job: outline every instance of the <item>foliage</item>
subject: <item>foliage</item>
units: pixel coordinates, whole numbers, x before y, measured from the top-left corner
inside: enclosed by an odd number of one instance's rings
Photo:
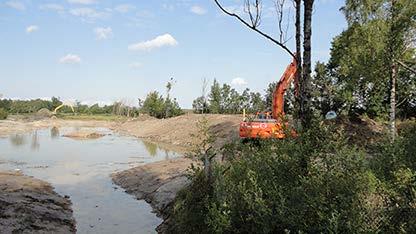
[[[347,144],[342,135],[331,126],[321,125],[295,139],[289,138],[276,141],[272,140],[246,144],[235,143],[224,148],[223,156],[228,160],[221,164],[215,164],[212,185],[206,181],[198,185],[196,180],[191,185],[200,189],[204,185],[213,188],[212,194],[208,193],[203,196],[187,188],[183,191],[176,204],[190,204],[190,199],[198,204],[198,208],[204,211],[202,216],[198,216],[198,231],[205,233],[275,233],[288,231],[301,232],[368,232],[373,231],[370,226],[366,226],[366,215],[373,208],[363,201],[365,197],[374,192],[375,188],[373,181],[374,177],[366,166],[363,153]],[[186,229],[194,224],[189,218],[194,218],[191,214],[197,210],[183,209],[176,209],[174,215],[177,229],[184,233],[191,233],[194,229]],[[193,176],[202,176],[197,173]]]
[[[221,154],[226,161],[214,164],[211,180],[202,169],[194,169],[190,176],[192,182],[190,186],[180,192],[176,202],[173,217],[175,224],[172,231],[180,233],[193,233],[197,231],[203,233],[281,233],[285,232],[306,233],[369,233],[414,232],[416,228],[416,165],[414,161],[416,136],[416,124],[412,124],[400,133],[400,137],[393,145],[386,141],[378,143],[371,157],[348,143],[343,132],[331,123],[315,123],[314,127],[295,138],[256,141],[245,144],[234,143],[224,147]]]
[[[333,97],[338,101],[337,109],[351,115],[361,114],[365,113],[372,118],[377,117],[386,117],[389,101],[391,67],[393,62],[400,60],[411,64],[415,62],[415,46],[409,41],[414,40],[416,25],[415,17],[416,13],[416,7],[412,0],[396,0],[394,7],[389,0],[374,0],[366,1],[348,0],[343,8],[349,27],[333,40],[330,60],[328,64],[329,76],[334,82],[336,89]],[[400,67],[397,83],[398,114],[403,117],[413,116],[416,105],[415,92],[416,82],[415,75]],[[397,13],[400,17],[392,17]]]
[[[0,108],[0,120],[2,120],[7,119],[8,115],[7,111],[3,108]]]
[[[4,109],[8,112],[12,114],[29,114],[38,112],[41,109],[45,108],[52,111],[57,107],[63,103],[59,99],[59,98],[54,97],[50,100],[35,99],[31,100],[16,100],[4,99],[0,100],[0,108]],[[74,107],[76,113],[81,115],[85,114],[90,115],[113,115],[136,116],[139,114],[138,108],[134,107],[130,107],[125,105],[121,102],[115,102],[114,104],[101,106],[97,103],[90,106],[82,104],[79,102],[77,102]],[[59,110],[59,114],[73,114],[72,109],[68,106],[64,106]]]
[[[177,99],[170,99],[169,97],[165,98],[156,91],[153,91],[148,94],[146,98],[143,102],[140,108],[140,112],[148,114],[151,116],[158,118],[168,118],[184,114],[176,100]]]
[[[329,111],[334,110],[338,110],[341,105],[342,105],[341,100],[337,99],[335,95],[336,88],[333,79],[329,76],[328,71],[329,73],[327,66],[323,63],[318,61],[315,66],[315,72],[312,78],[312,88],[311,92],[312,98],[312,107],[320,116],[324,117]]]
[[[416,121],[412,124],[409,124],[407,129],[403,130],[393,144],[387,139],[383,142],[376,144],[374,148],[375,149],[374,156],[370,161],[372,169],[381,181],[386,194],[386,202],[388,206],[383,215],[390,218],[385,219],[382,223],[381,227],[384,232],[404,232],[413,233],[416,229],[416,164],[415,162],[416,148],[415,144],[416,140]]]
[[[254,113],[252,112],[263,111],[266,107],[264,101],[260,93],[256,92],[251,92],[248,88],[244,90],[240,93],[227,84],[221,84],[216,80],[214,80],[209,93],[207,99],[203,96],[196,98],[193,102],[193,108],[195,113],[202,113],[225,114],[235,114],[242,113],[244,108],[248,112]]]

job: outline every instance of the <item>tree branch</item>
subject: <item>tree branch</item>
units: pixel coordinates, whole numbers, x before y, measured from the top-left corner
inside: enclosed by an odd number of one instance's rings
[[[263,32],[257,29],[257,25],[255,24],[250,25],[250,24],[243,19],[241,17],[234,13],[232,13],[226,10],[218,1],[219,0],[214,0],[214,1],[219,8],[226,14],[237,19],[243,24],[254,31],[258,33],[283,49],[288,53],[295,59],[297,59],[296,55],[287,47],[282,43],[276,40],[270,36]],[[259,12],[258,10],[257,8],[257,12]]]
[[[407,70],[414,73],[415,74],[416,74],[416,70],[408,66],[404,63],[399,60],[396,60],[396,62]]]

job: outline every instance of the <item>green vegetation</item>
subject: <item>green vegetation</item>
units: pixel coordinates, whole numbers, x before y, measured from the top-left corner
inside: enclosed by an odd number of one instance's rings
[[[415,47],[412,41],[416,36],[415,32],[416,24],[414,18],[416,14],[416,7],[413,0],[398,0],[393,7],[389,1],[365,1],[348,0],[343,8],[349,27],[332,41],[331,60],[325,65],[319,63],[316,67],[319,71],[319,77],[316,77],[317,82],[321,84],[321,91],[329,96],[327,100],[331,108],[349,115],[356,115],[365,114],[372,118],[386,118],[390,107],[392,83],[392,67],[395,68],[396,93],[395,98],[397,102],[397,112],[399,117],[406,118],[416,115],[416,74],[406,68],[406,64],[416,64]],[[393,17],[397,12],[401,15],[397,19]],[[397,64],[401,62],[404,66]]]
[[[348,23],[348,28],[333,40],[331,51],[331,58],[327,64],[317,62],[311,82],[311,107],[315,114],[311,124],[299,131],[298,137],[294,138],[259,140],[245,144],[237,142],[225,146],[217,152],[207,144],[213,138],[202,127],[200,136],[205,145],[197,145],[200,150],[194,152],[193,157],[199,160],[202,167],[192,167],[189,176],[192,183],[179,193],[172,210],[171,233],[396,233],[416,233],[416,121],[410,118],[416,116],[416,50],[415,46],[416,30],[416,6],[412,0],[373,0],[367,1],[347,0],[343,9]],[[376,137],[368,133],[365,144],[354,144],[360,136],[352,134],[349,124],[344,130],[341,118],[333,122],[321,119],[330,110],[334,110],[342,116],[353,117],[365,116],[390,123],[392,138],[383,132]],[[228,87],[222,88],[214,81],[208,100],[201,96],[194,103],[195,112],[227,113],[228,103],[237,103],[238,95],[229,95]],[[262,100],[264,106],[271,106],[271,94],[275,86],[273,82],[267,89],[268,94]],[[399,127],[395,136],[396,107],[398,117],[406,120]],[[289,109],[293,104],[293,97],[289,97]],[[365,135],[365,126],[357,125]]]
[[[2,108],[11,114],[31,114],[36,113],[40,110],[45,108],[52,111],[57,107],[63,103],[58,99],[60,98],[52,97],[51,100],[33,99],[35,100],[16,100],[4,99],[0,100],[0,108]],[[135,107],[130,107],[126,105],[121,102],[116,102],[111,105],[100,106],[96,104],[90,106],[81,104],[79,101],[74,105],[75,113],[82,115],[114,115],[135,116],[139,115],[139,109]],[[64,114],[72,114],[73,112],[69,106],[64,106],[57,112]]]
[[[156,91],[149,93],[144,101],[141,103],[140,110],[143,113],[149,114],[151,116],[158,118],[168,118],[176,116],[184,114],[183,113],[183,112],[176,100],[176,99],[171,100],[169,96],[165,98]]]
[[[5,109],[1,108],[0,109],[0,120],[2,120],[7,119],[8,115],[7,111]]]
[[[252,92],[247,88],[240,94],[228,84],[219,85],[221,84],[214,80],[207,98],[204,96],[199,97],[193,101],[193,108],[195,113],[201,113],[224,114],[233,114],[242,113],[243,109],[249,112],[254,112],[263,110],[265,108],[265,104],[262,97],[260,93],[256,92]]]
[[[288,138],[281,140],[269,140],[246,144],[234,143],[223,148],[220,155],[226,160],[220,163],[213,162],[211,172],[207,174],[203,168],[194,168],[190,176],[193,184],[179,193],[173,209],[174,224],[171,228],[174,233],[257,233],[303,232],[310,233],[344,233],[405,232],[413,232],[416,228],[416,165],[414,161],[416,150],[414,143],[416,139],[416,121],[413,128],[404,131],[393,145],[388,141],[374,144],[376,150],[370,158],[366,152],[348,143],[343,131],[331,123],[317,123],[309,130],[296,138]],[[201,152],[199,157],[204,162],[205,153]]]

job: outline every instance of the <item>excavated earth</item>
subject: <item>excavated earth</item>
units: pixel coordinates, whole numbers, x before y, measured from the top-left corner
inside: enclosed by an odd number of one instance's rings
[[[14,229],[19,233],[23,231],[29,233],[68,233],[75,232],[75,225],[70,207],[70,201],[57,195],[49,184],[33,178],[14,173],[0,172],[0,227],[1,233],[11,233]],[[26,133],[38,129],[56,127],[96,127],[109,128],[116,132],[144,139],[182,153],[189,151],[190,147],[199,140],[197,123],[205,117],[201,115],[188,114],[182,116],[161,120],[148,117],[128,120],[123,122],[88,120],[65,120],[53,118],[39,118],[30,120],[12,119],[0,121],[0,137],[6,137],[13,134]],[[150,203],[158,215],[168,220],[166,210],[175,198],[177,192],[189,183],[185,173],[192,161],[185,158],[179,158],[148,164],[113,174],[112,178],[115,183],[125,189],[127,193],[134,195],[138,199],[143,199]],[[217,136],[215,146],[220,146],[227,142],[238,139],[238,125],[242,116],[224,115],[204,115],[208,122],[210,131]],[[86,139],[99,136],[92,132],[87,132],[74,132],[67,136],[79,139]],[[158,232],[163,232],[163,224],[158,228]]]
[[[70,200],[57,194],[51,185],[43,181],[14,172],[0,172],[0,233],[76,233],[75,222],[72,213]]]

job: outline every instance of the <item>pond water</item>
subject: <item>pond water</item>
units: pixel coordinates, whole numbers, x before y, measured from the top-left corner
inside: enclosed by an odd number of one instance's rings
[[[127,194],[119,187],[113,184],[110,177],[111,173],[144,164],[178,156],[178,154],[159,148],[155,144],[144,142],[135,138],[116,134],[107,129],[87,129],[106,134],[103,138],[88,140],[78,140],[62,137],[63,134],[86,129],[75,128],[50,129],[38,130],[28,134],[22,134],[12,135],[8,138],[0,138],[0,170],[20,170],[25,174],[49,182],[55,187],[55,191],[62,195],[68,195],[73,203],[72,207],[77,224],[77,233],[155,233],[155,228],[162,222],[152,211],[151,207],[145,202],[136,200],[133,196]]]

